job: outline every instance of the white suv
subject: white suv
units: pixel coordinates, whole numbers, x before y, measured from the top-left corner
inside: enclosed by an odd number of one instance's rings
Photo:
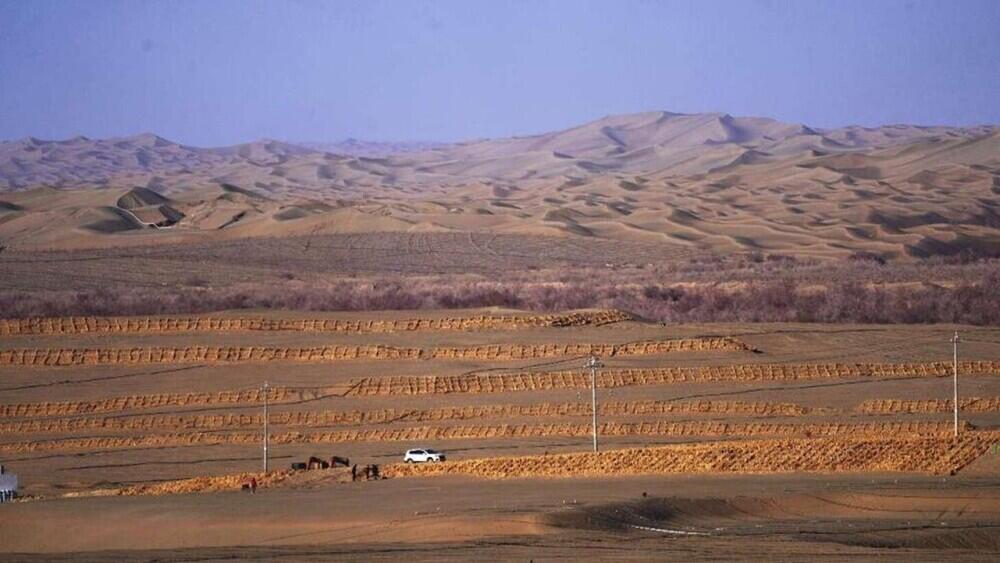
[[[410,463],[440,462],[445,460],[446,458],[444,454],[431,449],[412,449],[407,451],[404,456],[404,462]]]

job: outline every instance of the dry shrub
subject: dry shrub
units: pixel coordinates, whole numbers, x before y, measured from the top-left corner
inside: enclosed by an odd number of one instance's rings
[[[930,413],[952,412],[954,401],[946,399],[905,400],[901,399],[871,399],[864,401],[856,410],[866,414]],[[1000,397],[968,397],[959,400],[959,409],[964,412],[1000,412]]]
[[[394,320],[288,319],[201,317],[68,317],[15,319],[0,319],[0,335],[48,335],[116,333],[121,334],[136,334],[174,332],[280,331],[352,333],[385,333],[427,331],[509,330],[538,327],[600,326],[630,320],[631,316],[624,312],[612,310],[600,310],[562,314],[540,315],[483,315],[471,317],[415,318]]]
[[[250,283],[199,288],[179,284],[151,290],[126,286],[68,291],[0,291],[0,310],[6,318],[86,316],[189,314],[241,309],[276,309],[318,311],[358,311],[482,307],[497,306],[543,312],[583,308],[616,308],[652,320],[668,322],[701,322],[956,323],[983,325],[1000,325],[1000,259],[982,259],[954,265],[937,259],[907,263],[880,264],[878,260],[864,259],[825,262],[766,256],[759,260],[739,256],[728,258],[710,257],[644,267],[610,269],[592,268],[512,271],[499,280],[478,275],[423,275],[342,279],[322,282],[279,279],[266,283]],[[928,284],[928,280],[956,283]]]
[[[274,426],[313,427],[348,426],[402,422],[416,423],[494,418],[590,416],[591,406],[587,403],[542,403],[527,405],[487,405],[442,407],[430,409],[403,409],[391,408],[374,410],[330,411],[293,411],[270,413],[268,422]],[[198,430],[216,430],[260,427],[264,418],[259,414],[193,414],[189,415],[149,414],[131,416],[48,418],[0,422],[0,434],[89,432],[98,431]],[[600,404],[599,413],[603,416],[619,416],[717,414],[748,416],[800,416],[810,412],[807,407],[785,403],[731,401],[705,401],[683,402],[657,401],[605,401]],[[272,403],[279,404],[288,396],[271,397]]]
[[[77,349],[44,348],[0,350],[0,365],[31,366],[118,365],[161,363],[235,363],[280,361],[317,362],[353,360],[393,360],[426,358],[441,359],[475,359],[497,361],[574,356],[598,355],[610,357],[715,350],[748,351],[749,347],[736,339],[725,337],[711,337],[630,342],[622,344],[538,344],[529,345],[509,344],[459,347],[438,347],[429,349],[392,347],[381,345],[354,346],[346,345],[300,348],[296,347],[284,348],[253,346],[231,347],[201,346],[180,348],[168,347],[156,347]]]
[[[212,405],[256,404],[263,403],[263,393],[259,388],[248,390],[192,393],[162,393],[139,395],[131,395],[84,401],[74,401],[30,403],[20,403],[0,405],[0,417],[10,418],[31,417],[66,416],[94,413],[195,406]],[[320,389],[293,389],[281,387],[274,387],[269,390],[269,400],[274,403],[300,402],[343,393],[343,389],[336,388]]]
[[[654,421],[650,422],[609,422],[601,424],[598,431],[603,436],[707,437],[720,438],[771,436],[803,436],[807,437],[846,436],[860,437],[947,436],[952,430],[952,424],[944,422],[865,423],[853,424],[823,423],[807,424],[742,422],[736,423],[689,421],[677,422]],[[584,423],[550,423],[546,424],[503,424],[499,425],[384,427],[304,433],[292,431],[272,434],[272,444],[324,444],[333,443],[461,440],[480,439],[513,439],[559,437],[585,437],[591,435],[591,425]],[[131,436],[94,436],[32,441],[0,443],[0,452],[79,451],[258,443],[262,437],[259,432],[199,432]],[[967,423],[963,426],[968,431],[970,427]]]
[[[751,383],[763,381],[791,381],[820,379],[865,377],[882,379],[905,377],[940,377],[950,374],[951,364],[940,362],[897,364],[755,364],[726,366],[614,369],[601,370],[597,386],[604,388],[696,382],[726,381]],[[529,372],[487,375],[365,377],[341,386],[298,388],[274,387],[268,393],[273,404],[305,402],[333,396],[380,396],[470,393],[493,393],[553,389],[585,389],[590,387],[590,375],[582,371],[559,371],[555,372]],[[96,413],[212,405],[260,404],[264,397],[259,389],[193,393],[161,393],[123,396],[81,401],[0,404],[0,418],[68,416]],[[961,362],[960,367],[963,374],[978,376],[1000,373],[1000,362],[996,361]],[[977,403],[972,403],[969,408],[977,408]]]
[[[598,386],[604,388],[685,383],[726,381],[737,382],[791,381],[838,378],[880,378],[940,377],[951,374],[952,364],[943,362],[919,363],[795,364],[752,364],[692,367],[633,368],[602,369],[598,377]],[[453,393],[497,393],[557,389],[585,389],[590,387],[590,375],[583,371],[564,371],[445,376],[405,376],[367,377],[352,381],[348,394],[362,396],[446,394]],[[965,375],[990,375],[1000,373],[1000,361],[961,361],[959,368]]]
[[[616,450],[606,452],[481,459],[422,465],[393,464],[384,469],[384,474],[390,477],[446,475],[469,475],[494,479],[532,477],[578,477],[620,475],[643,475],[673,473],[762,473],[789,472],[918,472],[936,474],[948,474],[958,471],[985,453],[998,438],[996,433],[967,433],[957,438],[864,438],[840,437],[813,439],[754,440],[671,445],[663,447]]]
[[[258,487],[263,488],[273,487],[281,484],[288,480],[295,472],[285,470],[265,473],[259,472],[250,472],[237,474],[217,476],[206,476],[152,483],[137,484],[118,488],[102,489],[80,492],[68,493],[62,497],[67,498],[73,498],[99,496],[156,496],[176,494],[206,493],[224,491],[238,491],[252,479],[256,480]]]
[[[97,349],[65,349],[51,348],[0,350],[0,365],[27,366],[123,365],[161,363],[169,364],[198,362],[211,363],[229,363],[287,361],[314,362],[351,360],[361,359],[380,360],[416,359],[424,352],[418,348],[401,348],[378,345],[360,346],[347,345],[303,348],[243,347],[187,347],[183,348],[165,347],[107,348]]]

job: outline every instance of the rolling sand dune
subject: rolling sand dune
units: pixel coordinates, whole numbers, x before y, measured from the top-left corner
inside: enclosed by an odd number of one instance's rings
[[[717,253],[756,251],[830,258],[862,250],[889,257],[923,257],[971,250],[987,254],[1000,253],[1000,133],[989,127],[920,127],[904,125],[824,130],[762,118],[654,112],[607,117],[575,128],[538,135],[440,145],[396,145],[344,145],[358,156],[323,152],[342,145],[311,144],[309,148],[268,140],[212,150],[185,146],[148,134],[119,139],[46,141],[29,138],[0,145],[0,242],[13,249],[57,249],[341,233],[404,231],[517,233],[669,243]]]

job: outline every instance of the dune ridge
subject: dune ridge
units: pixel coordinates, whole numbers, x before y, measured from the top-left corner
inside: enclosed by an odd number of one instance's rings
[[[401,145],[399,152],[369,156],[336,154],[320,143],[305,147],[267,139],[220,149],[191,147],[148,134],[116,139],[47,141],[30,138],[0,143],[0,241],[11,248],[52,249],[266,237],[301,236],[320,233],[433,232],[477,232],[596,238],[676,244],[714,253],[754,251],[825,257],[867,252],[890,258],[917,258],[968,251],[1000,255],[1000,133],[995,127],[927,127],[904,125],[826,129],[756,117],[736,117],[721,113],[689,114],[650,112],[606,117],[571,129],[536,135],[425,146]]]

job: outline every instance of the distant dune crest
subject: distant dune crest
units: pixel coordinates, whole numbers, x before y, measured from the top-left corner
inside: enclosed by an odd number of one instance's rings
[[[738,149],[753,149],[755,153],[773,156],[794,155],[810,150],[825,152],[883,148],[926,140],[973,139],[996,131],[992,126],[964,127],[893,125],[871,128],[855,126],[825,130],[768,118],[736,117],[722,113],[689,114],[650,112],[606,117],[574,128],[538,135],[447,144],[424,142],[373,142],[350,139],[340,142],[295,144],[266,139],[222,148],[200,148],[179,144],[148,132],[129,137],[94,140],[82,136],[56,142],[30,138],[0,143],[0,187],[13,190],[40,186],[61,187],[90,187],[94,185],[113,185],[134,175],[165,173],[197,173],[226,172],[229,166],[282,166],[316,168],[315,186],[324,179],[352,183],[360,175],[382,177],[379,183],[403,186],[443,181],[434,172],[443,173],[450,182],[486,178],[516,180],[525,177],[527,160],[532,163],[532,177],[561,175],[570,172],[596,172],[606,169],[639,173],[662,172],[676,168],[683,174],[709,172],[711,161]],[[384,171],[358,157],[390,157],[378,163],[396,173],[386,182]],[[330,171],[330,161],[355,172]],[[259,170],[260,176],[282,175],[273,170]],[[694,158],[701,164],[680,166]],[[325,174],[317,171],[326,165]]]
[[[981,255],[1000,255],[1000,132],[994,127],[895,126],[822,129],[767,118],[737,117],[722,113],[688,114],[650,112],[607,117],[565,130],[536,135],[445,144],[345,142],[294,144],[266,139],[230,147],[200,148],[179,144],[153,134],[98,140],[77,137],[59,142],[30,138],[0,143],[0,240],[13,248],[55,248],[186,241],[188,237],[300,236],[318,233],[409,231],[459,231],[593,237],[676,244],[710,252],[751,251],[835,257],[861,251],[886,257],[949,254],[971,250]]]

